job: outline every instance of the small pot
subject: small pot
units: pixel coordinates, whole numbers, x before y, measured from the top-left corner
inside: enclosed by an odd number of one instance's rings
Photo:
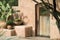
[[[15,21],[14,22],[16,25],[20,25],[24,22],[22,21]]]
[[[0,28],[6,28],[6,22],[4,21],[0,21]]]
[[[8,24],[7,29],[12,29],[12,27],[13,26],[9,25]]]

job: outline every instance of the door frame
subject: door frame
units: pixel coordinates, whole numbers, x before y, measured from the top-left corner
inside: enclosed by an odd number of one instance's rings
[[[38,12],[40,11],[38,10],[40,6],[40,3],[36,4],[35,5],[35,36],[45,37],[49,37],[50,39],[50,36],[38,35],[38,31],[40,30],[37,30],[41,28],[39,28],[40,26],[40,22],[39,24],[40,20],[40,17],[38,16],[40,16]]]
[[[36,21],[35,26],[35,34],[37,37],[38,31],[37,30],[39,26],[38,24],[40,23],[38,23],[40,19],[39,18],[40,14],[39,16],[39,13],[37,13],[37,6],[40,4],[36,4],[35,7],[35,23]]]

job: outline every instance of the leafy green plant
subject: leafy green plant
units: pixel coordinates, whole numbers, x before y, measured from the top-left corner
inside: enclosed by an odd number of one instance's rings
[[[13,17],[13,12],[14,10],[12,10],[12,5],[10,4],[14,2],[14,0],[8,0],[10,1],[6,0],[0,0],[0,20],[2,20],[6,22],[6,24],[11,25],[13,24],[13,21],[16,22],[20,24],[20,21],[22,24],[22,20],[20,19],[18,19],[20,18],[16,16],[17,18],[11,20],[11,18],[8,18],[12,15]],[[15,11],[15,12],[16,12],[17,11]]]
[[[0,20],[8,21],[7,20],[7,19],[11,14],[12,16],[12,8],[11,10],[10,6],[8,2],[5,6],[0,0]]]
[[[5,4],[8,3],[12,6],[18,6],[18,0],[0,0],[2,2]]]
[[[12,20],[8,20],[6,23],[8,24],[6,25],[13,25],[14,24]]]
[[[12,9],[12,6],[9,3],[6,3],[6,1],[4,0],[3,1],[0,1],[0,21],[1,21],[0,25],[2,28],[5,28],[7,25],[13,25],[13,20],[11,20],[11,18],[10,18],[13,15],[13,9]],[[2,24],[4,24],[2,25]],[[3,25],[5,25],[3,26]],[[2,23],[3,22],[3,23]]]

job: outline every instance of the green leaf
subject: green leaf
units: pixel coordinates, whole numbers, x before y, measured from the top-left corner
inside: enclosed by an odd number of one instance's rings
[[[3,4],[2,7],[1,7],[4,12],[5,10],[5,6]]]
[[[2,2],[0,0],[0,5],[2,5]]]
[[[8,2],[6,8],[10,8],[10,4],[9,6]]]

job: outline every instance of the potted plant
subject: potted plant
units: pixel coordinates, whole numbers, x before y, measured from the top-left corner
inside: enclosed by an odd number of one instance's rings
[[[13,29],[13,26],[14,24],[12,20],[8,20],[10,21],[7,21],[7,29]]]
[[[24,22],[22,16],[17,13],[16,13],[12,16],[14,16],[14,21],[13,21],[15,25],[24,25]]]
[[[8,4],[10,3],[3,3],[1,0],[0,2],[0,26],[4,28],[5,28],[6,24],[8,20],[8,17],[12,15],[12,9],[10,5]],[[4,0],[4,2],[5,2],[5,1]]]

